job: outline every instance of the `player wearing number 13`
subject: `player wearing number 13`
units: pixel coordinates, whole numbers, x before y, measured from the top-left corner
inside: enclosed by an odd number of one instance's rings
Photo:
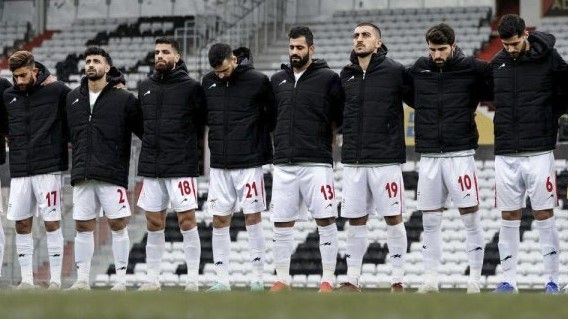
[[[135,97],[126,90],[114,87],[125,80],[117,69],[113,68],[111,57],[103,49],[92,47],[85,50],[85,75],[80,86],[72,91],[67,98],[67,112],[72,148],[72,160],[71,183],[73,187],[73,218],[76,222],[75,253],[75,261],[77,269],[77,281],[70,289],[88,290],[91,260],[94,252],[94,230],[101,207],[105,214],[112,232],[112,246],[117,277],[117,281],[112,290],[125,291],[125,278],[129,252],[129,238],[127,228],[127,219],[130,215],[130,206],[126,196],[128,178],[132,133],[142,136],[142,119],[138,103]]]
[[[61,82],[57,82],[47,85],[41,85],[49,75],[48,70],[42,65],[34,61],[33,55],[26,51],[18,51],[9,58],[9,65],[13,75],[14,86],[4,92],[2,104],[6,107],[9,120],[9,131],[8,135],[11,183],[7,218],[16,222],[16,249],[21,269],[22,281],[19,288],[33,288],[33,253],[32,222],[37,210],[44,221],[47,234],[47,245],[51,271],[50,288],[59,288],[61,281],[61,267],[63,248],[63,239],[60,227],[61,211],[60,195],[61,185],[61,171],[67,170],[68,164],[67,139],[64,114],[65,98],[70,89]]]

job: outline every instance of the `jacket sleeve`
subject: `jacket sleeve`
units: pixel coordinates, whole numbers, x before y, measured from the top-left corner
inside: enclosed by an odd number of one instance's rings
[[[204,136],[204,132],[205,126],[207,122],[207,108],[205,92],[202,85],[198,83],[196,83],[191,96],[191,101],[190,101],[192,109],[194,112],[194,122],[196,126],[196,130],[199,140]]]
[[[69,93],[71,90],[68,86],[64,85],[62,85],[62,91],[60,95],[58,108],[61,119],[65,143],[69,142],[70,133],[69,128],[67,117],[67,97]]]
[[[4,81],[1,81],[0,84],[0,135],[5,136],[7,136],[9,131],[8,126],[8,115],[6,107],[4,103],[4,100],[3,93],[6,89],[10,87],[9,81],[8,83],[4,83]]]
[[[484,61],[478,60],[476,58],[475,62],[475,68],[477,76],[477,86],[479,94],[479,101],[493,101],[493,78],[491,64]]]
[[[276,102],[275,97],[271,83],[267,76],[265,77],[263,82],[262,97],[263,117],[270,132],[274,130],[276,123]]]
[[[414,83],[411,71],[411,69],[409,68],[404,67],[403,70],[403,99],[404,103],[408,105],[410,107],[414,108],[415,101],[414,100]]]
[[[341,127],[343,119],[343,115],[345,100],[345,94],[341,82],[339,75],[334,74],[332,79],[328,93],[330,97],[331,104],[332,122],[334,122],[337,128]]]
[[[553,76],[554,94],[554,112],[557,117],[559,117],[568,112],[568,81],[565,80],[568,78],[568,65],[555,49],[552,52],[552,70]]]
[[[129,94],[129,98],[128,98],[126,110],[127,110],[127,123],[129,130],[142,140],[143,133],[143,119],[141,107],[139,100],[132,94]]]

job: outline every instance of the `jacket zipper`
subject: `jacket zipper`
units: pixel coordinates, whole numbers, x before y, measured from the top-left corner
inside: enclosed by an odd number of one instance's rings
[[[513,97],[513,119],[515,127],[515,130],[516,144],[514,148],[516,153],[520,152],[519,151],[519,125],[517,117],[517,62],[515,59],[513,62],[513,86],[514,84],[513,92],[514,96]]]
[[[360,159],[361,155],[362,133],[364,107],[365,81],[366,76],[366,72],[361,69],[362,73],[362,79],[360,87],[359,105],[360,105],[358,113],[358,124],[357,145],[356,164],[359,164]]]
[[[223,163],[225,168],[227,168],[226,148],[227,138],[228,117],[227,114],[227,105],[228,93],[229,83],[227,80],[226,85],[224,92],[223,107],[223,124],[224,122],[223,130],[224,134],[223,143]]]
[[[156,122],[155,129],[156,147],[155,166],[154,164],[155,172],[155,176],[156,178],[160,177],[158,166],[158,158],[160,154],[161,151],[160,146],[160,125],[161,113],[163,105],[163,90],[160,86],[160,88],[158,88],[158,100],[156,106]],[[163,80],[163,75],[162,78]]]
[[[293,163],[294,145],[293,147],[294,141],[294,117],[296,105],[297,85],[300,80],[305,73],[300,76],[296,82],[296,80],[292,69],[292,76],[294,83],[293,93],[292,97],[292,101],[290,119],[290,143],[289,150],[290,148],[289,159],[289,163],[291,164]]]
[[[444,153],[444,145],[442,135],[443,107],[442,108],[443,101],[442,103],[443,81],[443,71],[440,67],[440,71],[438,75],[439,80],[438,105],[438,138],[440,146],[440,153]]]
[[[29,176],[31,173],[30,156],[31,150],[32,152],[31,145],[31,131],[30,122],[31,124],[30,115],[31,117],[30,110],[30,105],[29,92],[26,92],[25,114],[26,122],[26,131],[28,144],[27,161],[26,159],[27,172]]]
[[[84,179],[87,180],[89,176],[88,171],[88,170],[90,166],[90,161],[92,154],[92,137],[93,131],[92,116],[97,105],[101,99],[102,98],[104,89],[103,89],[97,98],[91,110],[90,105],[90,97],[89,95],[87,99],[88,101],[89,112],[88,121],[89,126],[88,139],[88,148],[86,160],[85,170],[85,174]]]

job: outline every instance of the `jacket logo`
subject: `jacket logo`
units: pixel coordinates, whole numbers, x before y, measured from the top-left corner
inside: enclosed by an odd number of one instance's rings
[[[287,82],[286,79],[282,80],[278,85],[279,86],[286,83]]]
[[[507,64],[503,63],[497,68],[500,69],[506,66],[506,65]]]
[[[17,98],[15,97],[8,103],[11,104],[16,101],[17,101]]]
[[[420,74],[421,73],[429,73],[432,71],[430,70],[424,69],[426,70],[421,70]]]
[[[79,98],[76,98],[72,103],[72,105],[77,104],[75,103],[79,102]]]
[[[349,81],[355,78],[355,76],[353,75],[346,81]]]
[[[149,90],[142,95],[144,96],[148,95],[152,92]]]
[[[210,89],[216,87],[216,83],[213,83],[212,85],[207,88]]]

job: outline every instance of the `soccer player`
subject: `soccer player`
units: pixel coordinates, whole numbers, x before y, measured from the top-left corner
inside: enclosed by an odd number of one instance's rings
[[[5,90],[11,87],[11,83],[4,78],[0,78],[0,165],[5,163],[6,157],[5,137],[8,135],[8,115],[2,97]],[[1,266],[3,262],[5,242],[5,235],[3,229],[2,223],[0,221],[0,277],[1,275]],[[1,193],[0,195],[0,201],[2,200]]]
[[[16,223],[16,249],[21,269],[22,280],[18,288],[25,289],[33,288],[33,243],[32,230],[33,216],[38,212],[44,221],[47,234],[47,244],[50,266],[50,289],[59,289],[61,284],[61,270],[63,251],[63,236],[60,228],[61,212],[61,172],[68,169],[67,135],[64,110],[66,97],[70,89],[61,82],[56,82],[49,85],[41,85],[49,76],[49,71],[41,64],[35,61],[33,55],[27,51],[17,51],[9,59],[9,67],[13,75],[14,86],[5,90],[3,96],[3,103],[9,115],[9,132],[8,143],[9,147],[11,183],[7,217]]]
[[[213,234],[212,238],[213,258],[217,273],[217,282],[208,291],[230,291],[229,268],[230,246],[231,239],[229,229],[232,215],[238,207],[242,209],[248,234],[252,277],[250,283],[251,291],[264,290],[263,277],[265,246],[260,213],[266,209],[266,201],[262,165],[272,162],[272,147],[270,133],[269,112],[274,109],[274,97],[271,84],[267,76],[255,70],[250,62],[250,56],[239,63],[230,46],[222,43],[216,43],[210,49],[208,55],[210,64],[213,70],[205,76],[202,82],[207,100],[209,135],[209,146],[211,153],[210,183],[208,197],[209,210],[213,215]]]
[[[342,160],[344,164],[343,176],[343,196],[341,210],[341,216],[349,220],[347,241],[346,260],[348,266],[347,281],[340,285],[340,290],[361,291],[359,282],[363,257],[367,248],[367,228],[366,224],[370,214],[377,212],[384,218],[387,225],[387,242],[392,270],[391,288],[393,292],[403,291],[404,267],[404,258],[407,248],[406,230],[402,219],[404,188],[401,165],[406,161],[403,119],[403,95],[406,91],[405,69],[402,65],[387,57],[388,50],[383,43],[380,28],[371,23],[359,23],[354,30],[352,39],[353,49],[350,59],[351,63],[342,69],[340,76],[345,93],[346,104],[344,109]]]
[[[559,116],[565,111],[568,104],[565,82],[568,75],[568,66],[554,47],[555,39],[553,35],[541,32],[527,32],[523,18],[511,14],[502,16],[498,29],[503,48],[494,58],[491,63],[494,81],[494,98],[495,112],[494,121],[495,139],[496,207],[503,212],[498,244],[503,272],[503,280],[497,287],[496,292],[512,293],[517,291],[516,277],[522,209],[525,205],[525,194],[529,197],[535,220],[534,225],[538,232],[545,273],[545,293],[558,293],[559,257],[559,240],[553,210],[557,205],[557,197],[555,163],[553,152],[556,145]]]
[[[458,209],[466,230],[465,248],[468,254],[469,270],[468,293],[479,293],[485,243],[483,238],[476,172],[474,157],[475,151],[478,147],[478,133],[475,120],[475,111],[481,99],[491,99],[491,71],[488,64],[472,57],[466,57],[461,49],[455,44],[455,32],[449,25],[442,23],[429,28],[425,36],[429,51],[429,56],[419,58],[409,70],[413,83],[413,93],[411,106],[415,108],[415,130],[416,152],[421,153],[418,186],[418,209],[422,210],[424,282],[417,292],[438,292],[438,270],[442,256],[442,235],[441,230],[442,214],[448,196]]]
[[[319,59],[312,59],[314,52],[313,35],[309,28],[301,26],[292,28],[289,33],[289,51],[290,65],[282,65],[282,70],[273,75],[271,80],[277,104],[277,119],[274,134],[274,147],[275,145],[272,200],[272,220],[274,224],[273,252],[277,278],[270,291],[281,291],[290,289],[290,270],[291,255],[295,247],[293,226],[300,217],[300,205],[303,201],[316,222],[320,238],[320,249],[323,272],[319,292],[329,292],[333,290],[335,266],[338,251],[336,219],[337,215],[337,207],[334,187],[332,150],[334,125],[341,125],[344,97],[339,76],[328,68],[326,61]]]
[[[139,161],[139,175],[144,177],[143,186],[138,203],[139,207],[146,211],[147,227],[148,232],[146,249],[147,281],[139,289],[143,291],[161,290],[159,279],[160,266],[165,247],[165,236],[164,231],[168,202],[177,214],[180,229],[183,236],[183,244],[187,268],[186,291],[197,291],[201,248],[195,213],[197,207],[197,192],[195,179],[198,175],[198,155],[197,144],[205,119],[205,97],[200,83],[191,78],[181,56],[179,45],[175,40],[168,38],[158,38],[155,42],[155,72],[140,84],[138,93],[144,117],[144,134]]]
[[[126,291],[125,281],[130,245],[127,224],[131,211],[127,195],[128,179],[132,132],[141,138],[142,132],[142,120],[138,102],[134,96],[126,90],[114,86],[125,80],[112,65],[112,59],[104,49],[90,46],[84,53],[86,76],[81,80],[81,85],[72,91],[67,98],[67,116],[72,147],[72,159],[71,182],[73,186],[73,218],[76,222],[75,259],[77,270],[77,281],[68,289],[75,290],[89,290],[90,267],[95,245],[93,233],[96,225],[96,219],[101,209],[107,217],[112,234],[112,247],[117,279],[111,291]]]

